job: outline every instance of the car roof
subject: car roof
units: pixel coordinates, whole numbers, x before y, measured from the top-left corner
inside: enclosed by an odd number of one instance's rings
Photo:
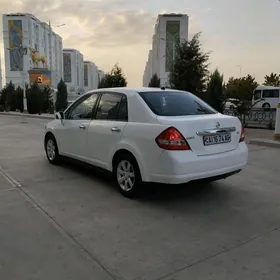
[[[171,92],[169,91],[178,92],[183,92],[180,90],[178,90],[166,88],[160,88],[142,87],[136,88],[122,87],[119,87],[115,88],[104,88],[96,89],[88,92],[86,93],[97,92],[101,92],[105,91],[112,92],[119,92],[124,93],[127,95],[135,95],[135,93],[140,92],[157,92],[162,91],[162,92],[166,91]]]

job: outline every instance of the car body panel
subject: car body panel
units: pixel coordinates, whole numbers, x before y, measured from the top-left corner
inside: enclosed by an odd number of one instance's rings
[[[68,156],[94,165],[113,172],[113,157],[120,150],[128,150],[135,158],[139,166],[143,182],[152,182],[179,184],[188,182],[192,180],[201,179],[220,175],[240,170],[247,164],[248,156],[248,150],[245,142],[239,142],[242,128],[240,121],[236,117],[228,116],[219,113],[215,114],[188,116],[172,117],[156,116],[136,91],[143,90],[152,91],[161,89],[136,89],[119,88],[115,89],[103,89],[92,91],[101,93],[107,91],[125,94],[127,98],[129,118],[127,122],[120,121],[98,120],[93,119],[88,121],[76,120],[55,119],[46,125],[46,133],[51,132],[56,138],[60,154]],[[191,149],[183,151],[171,151],[160,149],[155,140],[158,135],[171,126],[179,130],[187,141]],[[216,129],[218,124],[220,129],[231,127],[236,128],[231,133],[231,142],[209,146],[203,146],[202,137],[198,132]],[[80,129],[79,125],[85,125],[86,129]],[[113,131],[112,128],[119,128],[119,131]]]

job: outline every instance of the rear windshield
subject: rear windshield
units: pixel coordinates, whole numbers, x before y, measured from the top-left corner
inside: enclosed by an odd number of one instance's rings
[[[140,95],[144,100],[149,107],[156,115],[163,116],[177,116],[194,115],[213,114],[218,113],[211,107],[203,101],[191,93],[182,91],[182,92],[171,91],[161,90],[163,91],[143,92],[139,92]]]

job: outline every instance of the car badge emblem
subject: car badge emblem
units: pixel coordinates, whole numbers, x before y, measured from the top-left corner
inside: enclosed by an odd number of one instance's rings
[[[216,127],[217,129],[220,128],[220,124],[221,123],[217,122]]]

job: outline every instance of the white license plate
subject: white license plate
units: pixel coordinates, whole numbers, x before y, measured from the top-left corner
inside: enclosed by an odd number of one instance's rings
[[[225,133],[227,134],[220,134],[205,136],[203,136],[203,142],[205,146],[218,144],[227,143],[231,142],[231,134],[229,133]]]

